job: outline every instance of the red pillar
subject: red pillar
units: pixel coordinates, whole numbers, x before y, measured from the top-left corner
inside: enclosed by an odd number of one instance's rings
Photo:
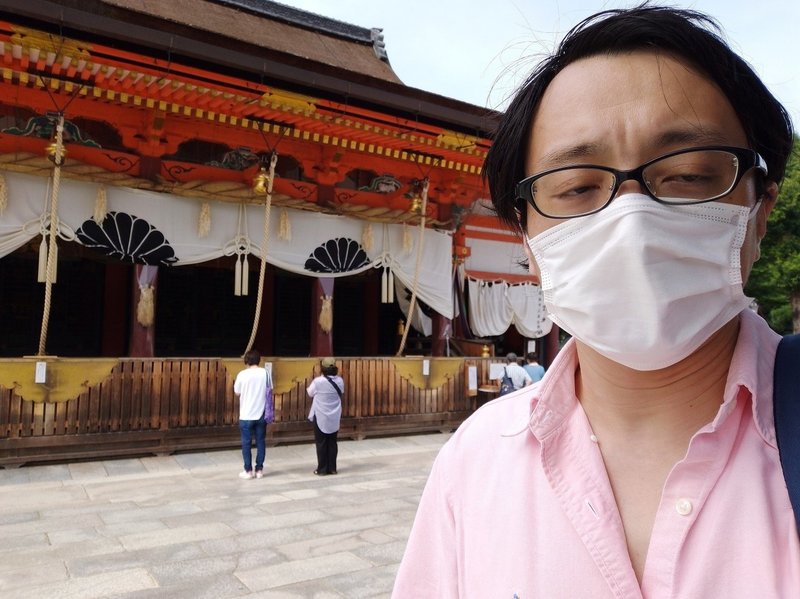
[[[133,274],[131,316],[131,325],[129,347],[129,357],[154,357],[155,321],[152,326],[146,327],[140,324],[137,319],[136,313],[141,293],[139,283],[144,267],[143,265],[134,265]],[[154,303],[154,309],[157,302],[157,269],[150,283],[153,287]],[[148,267],[156,269],[158,267]]]
[[[431,356],[444,356],[446,352],[447,339],[450,335],[451,320],[434,311],[432,319]]]
[[[333,356],[332,340],[333,336],[333,329],[328,333],[324,332],[319,325],[319,318],[323,300],[322,302],[323,295],[327,295],[333,298],[333,281],[336,279],[323,279],[314,277],[311,289],[312,296],[311,301],[311,336],[310,353],[312,357],[316,357]]]

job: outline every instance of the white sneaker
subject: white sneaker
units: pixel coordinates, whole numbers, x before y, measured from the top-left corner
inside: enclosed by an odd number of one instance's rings
[[[239,478],[244,479],[251,479],[254,477],[252,472],[250,471],[243,471],[238,474]]]
[[[263,478],[263,471],[259,470],[257,470],[255,474],[255,478],[259,479]]]

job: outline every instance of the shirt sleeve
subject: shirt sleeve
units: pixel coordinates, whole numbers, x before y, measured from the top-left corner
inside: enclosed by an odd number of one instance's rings
[[[307,388],[307,394],[311,397],[313,398],[316,393],[317,389],[316,388],[316,379],[314,379]]]
[[[458,593],[457,543],[453,510],[446,493],[446,474],[448,467],[443,464],[447,457],[440,452],[424,489],[403,559],[400,565],[393,590],[392,599],[416,599],[424,597],[435,597],[439,599],[458,598]]]
[[[234,393],[238,395],[242,394],[241,393],[241,371],[236,377],[234,384]]]

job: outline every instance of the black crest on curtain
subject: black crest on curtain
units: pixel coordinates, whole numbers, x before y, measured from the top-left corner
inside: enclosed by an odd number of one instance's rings
[[[306,261],[304,267],[308,271],[320,273],[338,273],[359,269],[371,263],[365,251],[357,241],[347,238],[335,238],[327,241],[315,248]]]
[[[84,245],[124,262],[151,265],[169,265],[178,261],[173,249],[164,235],[144,219],[121,212],[109,212],[100,224],[91,219],[84,221],[76,233],[78,240]]]

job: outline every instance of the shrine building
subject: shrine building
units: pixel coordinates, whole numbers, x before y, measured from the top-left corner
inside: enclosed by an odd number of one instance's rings
[[[347,385],[342,433],[354,436],[452,428],[471,412],[487,384],[494,353],[534,351],[549,362],[557,350],[557,330],[545,316],[539,287],[525,269],[521,241],[493,215],[481,170],[498,113],[405,85],[392,68],[381,28],[362,28],[266,0],[173,0],[169,2],[124,0],[0,0],[0,435],[0,466],[49,459],[57,448],[62,458],[157,452],[235,445],[238,408],[230,386],[246,349],[257,348],[274,369],[277,417],[269,435],[273,442],[311,438],[304,384],[318,371],[318,356],[336,355]]]

